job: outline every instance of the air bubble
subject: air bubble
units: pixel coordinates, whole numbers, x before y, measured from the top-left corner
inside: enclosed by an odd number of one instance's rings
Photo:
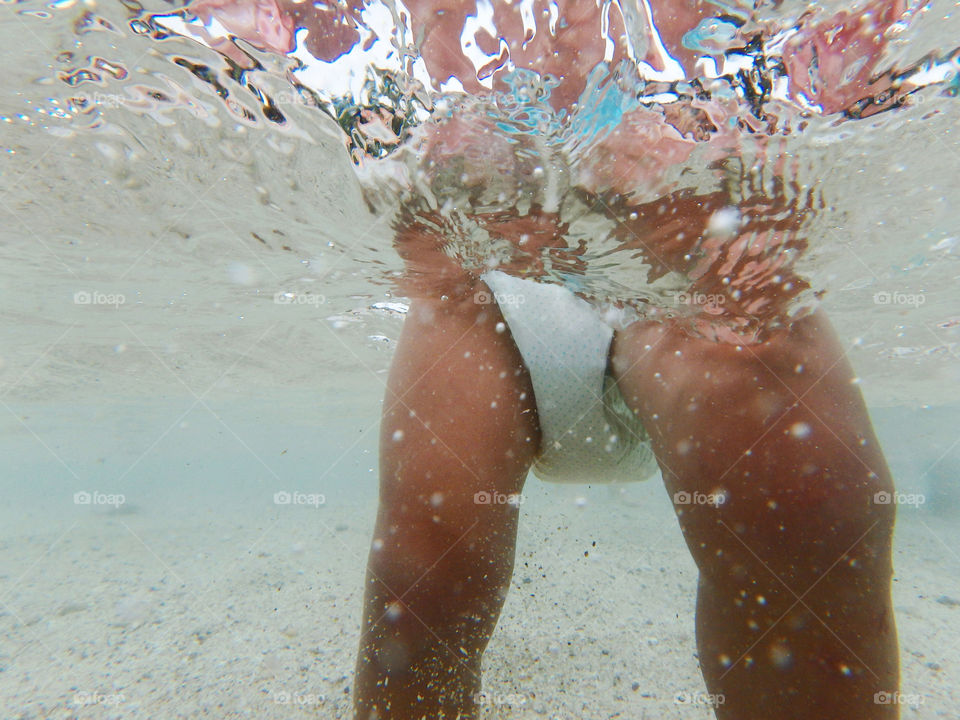
[[[741,216],[739,210],[735,207],[727,207],[713,213],[708,222],[707,230],[709,234],[718,237],[731,238],[735,236],[739,230],[741,225]]]
[[[792,662],[792,654],[786,646],[778,643],[771,647],[769,653],[769,657],[774,666],[780,669],[787,669]]]

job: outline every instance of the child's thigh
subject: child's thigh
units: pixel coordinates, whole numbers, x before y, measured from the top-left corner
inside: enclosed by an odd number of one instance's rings
[[[699,339],[668,325],[636,324],[615,337],[612,364],[623,394],[648,430],[687,542],[702,572],[729,580],[741,569],[769,562],[786,582],[791,578],[805,588],[849,549],[861,568],[872,566],[884,573],[893,518],[892,506],[875,501],[878,494],[893,489],[890,476],[844,351],[824,316],[816,314],[772,334],[761,344],[739,346]]]
[[[496,305],[475,303],[469,299],[451,300],[417,298],[412,301],[391,367],[381,425],[381,500],[420,508],[442,518],[476,513],[476,493],[518,493],[540,444],[533,388],[518,350]],[[478,288],[488,290],[479,280]]]

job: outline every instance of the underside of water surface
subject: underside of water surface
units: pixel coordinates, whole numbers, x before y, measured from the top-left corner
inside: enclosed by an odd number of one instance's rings
[[[204,0],[192,3],[17,2],[5,18],[6,29],[40,37],[13,70],[27,90],[3,101],[6,207],[33,229],[7,241],[13,256],[61,277],[64,254],[95,252],[110,270],[88,280],[66,271],[78,291],[137,297],[146,327],[196,299],[195,320],[214,319],[228,296],[250,300],[240,326],[281,313],[285,350],[258,359],[268,367],[284,354],[286,377],[298,377],[299,311],[333,328],[379,369],[410,297],[467,294],[490,268],[565,286],[626,322],[636,318],[679,318],[695,333],[746,343],[822,304],[855,346],[863,373],[878,380],[876,400],[934,402],[933,386],[954,385],[959,312],[950,295],[958,270],[951,173],[959,148],[955,121],[958,65],[956,19],[948,4],[916,2],[806,3],[630,3],[482,2],[455,7],[433,2],[300,3],[284,0],[238,3]],[[74,163],[94,169],[99,180],[81,188],[68,183],[39,192],[44,169]],[[192,299],[149,296],[150,265],[179,271]],[[45,210],[55,203],[73,223],[56,222]],[[197,337],[165,352],[187,352]],[[896,389],[879,378],[899,377]]]

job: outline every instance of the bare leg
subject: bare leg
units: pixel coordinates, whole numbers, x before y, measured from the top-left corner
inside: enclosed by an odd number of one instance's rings
[[[892,482],[849,365],[825,317],[820,313],[776,333],[761,345],[737,347],[693,338],[672,327],[637,323],[618,335],[613,348],[613,367],[625,396],[649,431],[688,546],[700,570],[696,622],[700,662],[709,692],[724,697],[716,715],[723,720],[838,718],[849,720],[885,720],[897,717],[897,705],[875,703],[875,693],[894,693],[898,686],[898,650],[890,595],[893,506],[874,502],[875,493],[892,490]],[[705,504],[710,494],[723,498],[722,504]]]
[[[481,656],[496,624],[512,575],[518,512],[516,505],[500,502],[476,503],[475,493],[519,494],[540,442],[532,386],[510,333],[497,325],[504,321],[496,305],[417,299],[412,303],[391,370],[382,418],[380,504],[369,562],[355,692],[356,720],[475,718],[474,696],[480,689]]]

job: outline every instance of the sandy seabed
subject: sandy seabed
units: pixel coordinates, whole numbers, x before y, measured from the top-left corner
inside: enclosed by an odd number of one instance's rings
[[[0,544],[4,560],[0,580],[0,686],[5,718],[349,718],[353,663],[358,634],[364,565],[373,518],[373,503],[277,507],[267,495],[261,504],[246,496],[229,511],[201,497],[192,502],[106,508],[71,505],[62,517],[22,515],[4,522]],[[656,482],[622,487],[550,486],[531,479],[525,497],[515,576],[498,629],[484,659],[485,718],[584,720],[712,717],[698,669],[693,632],[695,572],[662,487]],[[958,648],[960,607],[960,533],[955,525],[922,510],[902,510],[897,536],[895,597],[902,652],[902,692],[920,699],[903,707],[905,718],[956,718],[960,712]]]

